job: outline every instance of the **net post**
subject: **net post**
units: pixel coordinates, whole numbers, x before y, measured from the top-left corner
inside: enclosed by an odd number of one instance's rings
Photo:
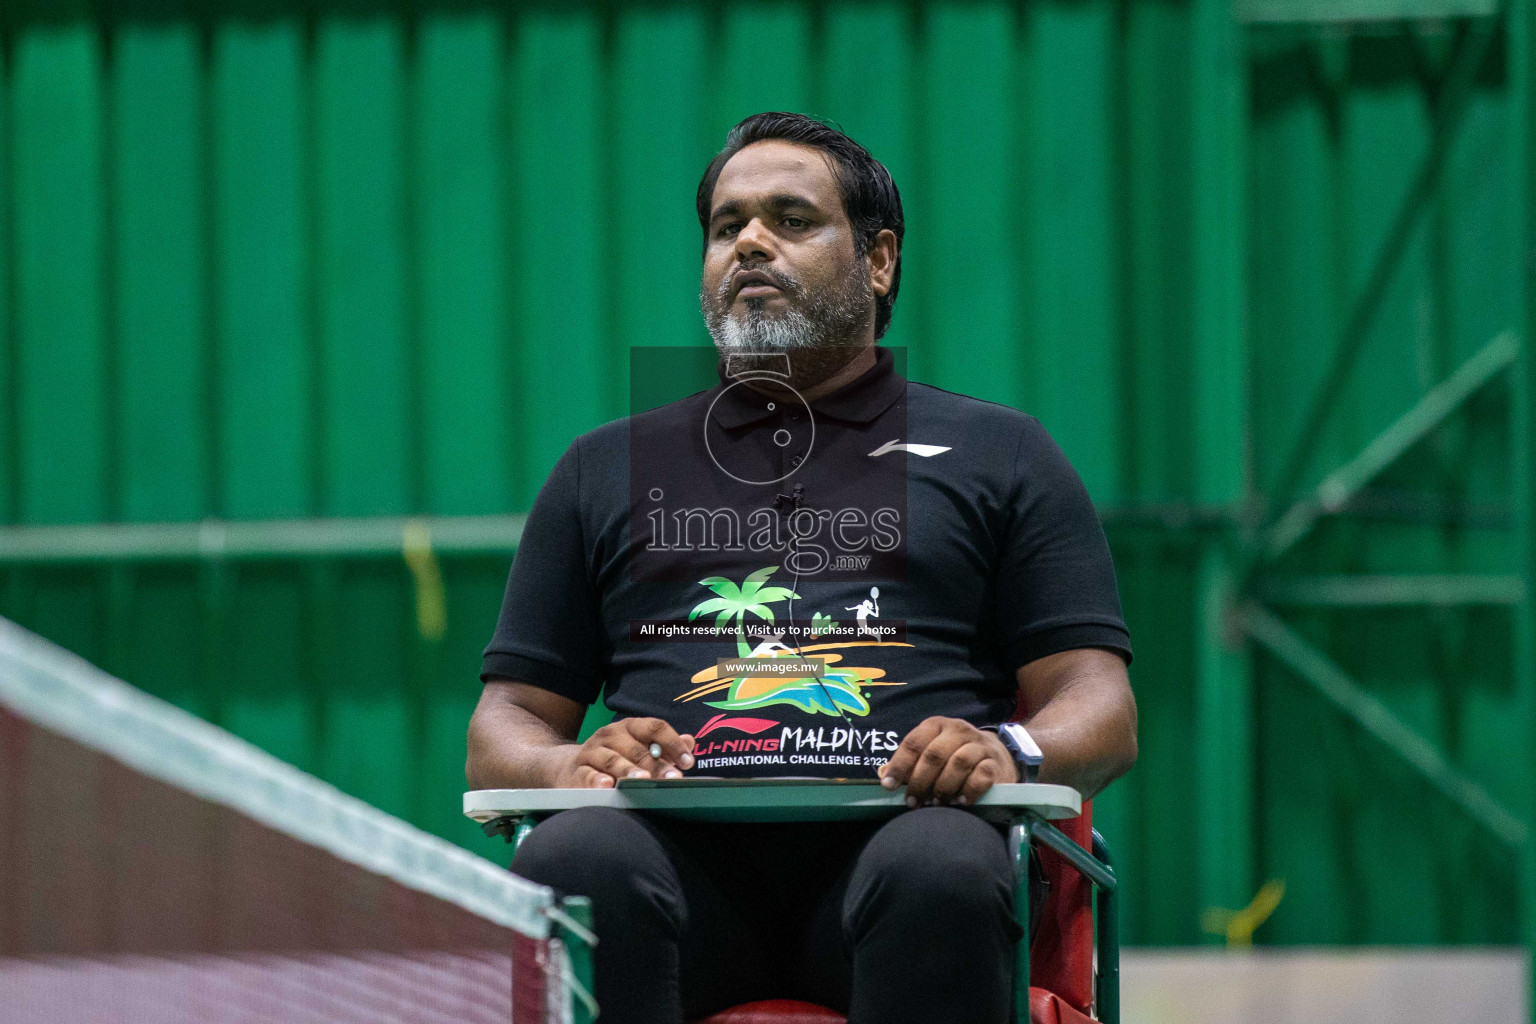
[[[589,941],[593,925],[591,902],[587,897],[572,896],[561,899],[561,910],[579,927],[580,931],[558,921],[556,926],[569,955],[571,973],[577,989],[572,994],[572,1024],[593,1024],[598,1015],[596,1005],[590,1002],[590,995],[594,990],[593,943]]]

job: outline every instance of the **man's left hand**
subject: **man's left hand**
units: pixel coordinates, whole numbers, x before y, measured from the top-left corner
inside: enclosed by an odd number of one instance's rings
[[[907,789],[907,806],[912,807],[933,803],[974,804],[993,784],[1018,782],[1016,763],[1000,738],[961,719],[935,716],[924,720],[903,739],[891,759],[877,770],[884,788],[891,790],[905,784]]]

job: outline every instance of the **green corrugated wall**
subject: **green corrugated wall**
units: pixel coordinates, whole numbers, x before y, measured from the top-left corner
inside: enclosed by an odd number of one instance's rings
[[[0,522],[17,525],[517,514],[572,436],[625,412],[630,346],[707,343],[697,312],[699,245],[691,198],[702,168],[732,122],[764,108],[831,116],[891,167],[909,220],[902,294],[888,343],[907,347],[912,377],[1035,412],[1064,446],[1106,515],[1137,650],[1143,759],[1097,806],[1128,880],[1127,937],[1137,943],[1200,942],[1206,906],[1240,907],[1264,879],[1284,878],[1287,896],[1257,939],[1278,942],[1511,942],[1515,858],[1278,664],[1206,613],[1242,574],[1257,527],[1279,515],[1286,460],[1384,240],[1436,136],[1430,112],[1475,21],[1240,27],[1211,0],[739,3],[193,5],[128,0],[74,15],[66,4],[21,3],[0,16]],[[0,611],[361,796],[474,848],[504,857],[457,816],[465,727],[505,577],[505,554],[446,557],[447,635],[422,639],[405,562],[392,558],[160,559],[0,566]],[[1476,72],[1445,159],[1292,496],[1344,462],[1499,333],[1520,327],[1516,148],[1501,35]],[[1284,618],[1500,801],[1519,809],[1526,793],[1508,769],[1522,743],[1509,603],[1283,608]],[[1264,578],[1343,573],[1511,574],[1509,388],[1496,380],[1274,566]]]

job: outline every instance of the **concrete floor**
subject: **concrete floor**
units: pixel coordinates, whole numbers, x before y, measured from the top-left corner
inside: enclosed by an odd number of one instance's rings
[[[1477,949],[1317,949],[1232,951],[1128,949],[1122,953],[1122,1024],[1390,1024],[1528,1024],[1525,953],[1516,947]]]

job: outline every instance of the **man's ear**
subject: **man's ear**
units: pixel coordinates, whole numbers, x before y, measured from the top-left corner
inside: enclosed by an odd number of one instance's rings
[[[865,257],[869,262],[872,292],[878,297],[886,295],[890,289],[899,252],[899,243],[894,232],[889,229],[883,229],[875,236]]]

